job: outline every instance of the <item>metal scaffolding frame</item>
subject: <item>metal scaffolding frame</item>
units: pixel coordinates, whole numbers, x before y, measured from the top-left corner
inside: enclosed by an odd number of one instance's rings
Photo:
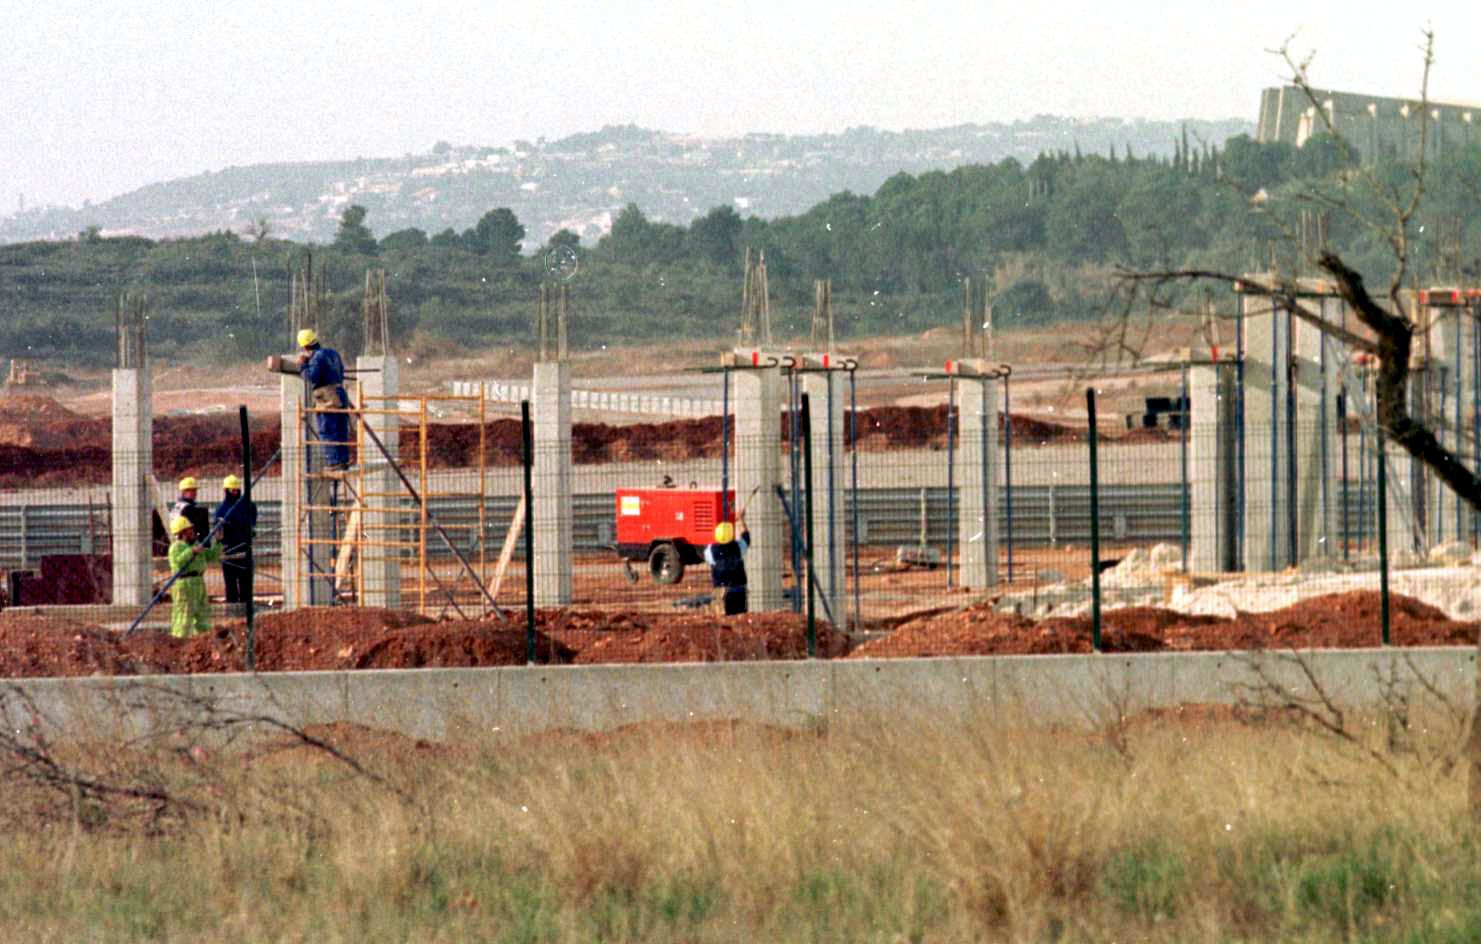
[[[305,579],[329,581],[334,602],[360,602],[366,598],[366,560],[394,554],[399,566],[397,593],[404,607],[436,618],[452,611],[463,618],[480,618],[500,609],[488,590],[490,564],[486,539],[489,522],[486,401],[481,390],[475,395],[406,394],[368,397],[355,382],[349,410],[300,405],[300,429],[307,429],[314,414],[347,413],[361,421],[354,425],[351,442],[358,460],[346,469],[309,472],[304,487],[312,495],[315,480],[330,484],[328,504],[303,503],[296,521],[283,524],[294,529],[294,545],[306,560],[324,559],[314,548],[329,547],[333,568],[311,568]],[[448,477],[432,478],[429,435],[430,417],[453,405],[471,406],[479,431],[474,463],[462,470],[471,488],[450,488]],[[439,539],[452,551],[461,568],[450,583],[434,568],[429,547]],[[452,523],[434,517],[432,504],[450,499],[473,505],[473,520]],[[387,417],[397,442],[396,457],[365,420],[372,417]],[[319,537],[308,521],[317,513],[329,522],[326,536]],[[308,440],[305,449],[330,445]]]

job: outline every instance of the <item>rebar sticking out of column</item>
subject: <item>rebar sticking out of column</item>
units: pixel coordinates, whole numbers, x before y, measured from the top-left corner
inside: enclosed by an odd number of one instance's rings
[[[117,366],[121,369],[141,369],[145,363],[145,323],[147,319],[147,296],[124,292],[117,297],[115,309],[115,324],[117,339]]]

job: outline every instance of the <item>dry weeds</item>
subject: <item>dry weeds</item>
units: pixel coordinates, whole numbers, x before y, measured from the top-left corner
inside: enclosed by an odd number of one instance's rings
[[[1101,734],[997,725],[850,724],[826,730],[789,731],[739,724],[638,727],[606,735],[567,733],[439,746],[341,725],[308,733],[362,764],[365,776],[301,738],[274,731],[276,749],[244,745],[152,766],[151,781],[200,807],[182,807],[164,824],[43,810],[23,802],[28,785],[9,777],[0,862],[0,924],[17,940],[621,941],[1312,940],[1468,940],[1481,925],[1481,893],[1470,879],[1480,864],[1459,778],[1403,751],[1383,755],[1406,777],[1403,790],[1363,752],[1388,750],[1381,723],[1361,749],[1285,719],[1257,723],[1241,712],[1194,711],[1125,720]],[[140,771],[104,750],[117,771]],[[87,758],[57,745],[74,765]]]

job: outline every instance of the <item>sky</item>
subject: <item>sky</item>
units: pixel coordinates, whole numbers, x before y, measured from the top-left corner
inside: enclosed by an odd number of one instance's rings
[[[1232,3],[1027,0],[929,3],[693,2],[373,2],[253,0],[186,4],[173,0],[0,0],[0,214],[15,210],[23,193],[27,206],[98,201],[162,180],[252,163],[402,155],[428,151],[434,143],[502,145],[626,124],[710,137],[750,132],[817,133],[864,125],[895,130],[1034,117],[1256,118],[1260,90],[1290,75],[1274,49],[1287,42],[1302,56],[1315,53],[1310,72],[1315,85],[1381,95],[1417,95],[1421,83],[1423,30],[1437,35],[1431,98],[1481,103],[1481,68],[1466,60],[1468,39],[1481,33],[1481,2],[1387,4],[1291,0]]]

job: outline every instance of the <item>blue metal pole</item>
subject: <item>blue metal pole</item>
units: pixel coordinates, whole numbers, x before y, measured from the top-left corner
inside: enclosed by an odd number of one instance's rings
[[[860,528],[860,516],[858,478],[858,441],[857,418],[856,369],[852,365],[849,369],[850,395],[850,436],[852,445],[851,462],[851,495],[854,625],[858,626],[861,619],[860,567],[859,561]]]
[[[722,520],[726,521],[730,520],[729,494],[730,414],[730,387],[731,371],[727,364],[723,370],[722,385],[721,469],[721,478]]]

